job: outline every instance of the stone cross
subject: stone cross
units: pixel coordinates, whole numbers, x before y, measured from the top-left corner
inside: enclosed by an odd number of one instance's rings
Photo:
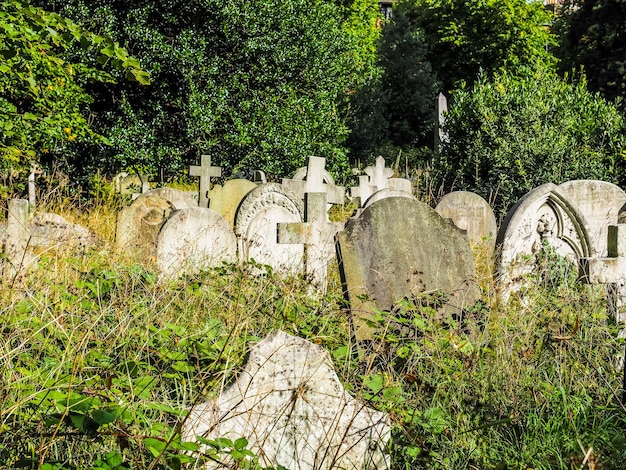
[[[375,187],[375,190],[383,189],[389,186],[388,180],[392,177],[394,172],[393,169],[386,167],[384,158],[380,155],[376,160],[376,166],[369,166],[365,168],[365,172],[370,178],[370,185]]]
[[[201,155],[201,162],[200,166],[191,165],[189,172],[190,176],[196,176],[200,177],[199,192],[199,200],[198,202],[200,207],[208,208],[209,203],[208,192],[210,188],[210,177],[217,177],[221,176],[221,167],[217,167],[211,166],[211,155]]]
[[[326,193],[327,201],[330,204],[344,204],[345,200],[345,188],[334,185],[334,181],[328,172],[325,171],[325,158],[320,157],[310,156],[308,158],[307,167],[300,168],[295,174],[292,179],[283,179],[282,184],[285,188],[297,195],[303,200],[306,193]]]
[[[613,313],[617,324],[621,326],[619,337],[626,337],[626,311],[626,223],[608,226],[608,256],[595,258],[581,258],[580,263],[581,276],[584,282],[591,284],[607,284],[607,311]],[[622,402],[626,402],[626,369],[624,373]],[[626,362],[626,352],[625,350],[624,362]]]
[[[305,193],[305,222],[278,223],[278,244],[305,244],[305,276],[312,284],[321,289],[325,287],[328,262],[334,253],[334,236],[340,228],[337,224],[330,222],[327,215],[327,200],[326,193]]]

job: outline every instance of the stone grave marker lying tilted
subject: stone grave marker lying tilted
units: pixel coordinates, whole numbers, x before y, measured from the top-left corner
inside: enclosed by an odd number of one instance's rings
[[[447,295],[447,302],[438,313],[440,317],[458,313],[473,306],[480,299],[480,291],[476,281],[476,273],[470,245],[466,234],[427,205],[413,198],[401,197],[383,198],[368,206],[357,216],[348,221],[344,231],[337,233],[337,249],[344,290],[350,305],[357,340],[370,339],[371,331],[363,322],[374,309],[389,310],[401,299],[424,293],[439,291]]]
[[[28,200],[20,199],[13,199],[8,201],[7,225],[0,232],[0,244],[7,259],[1,268],[4,273],[12,275],[23,272],[32,266],[36,265],[39,253],[46,251],[85,251],[95,244],[95,236],[87,229],[77,224],[72,224],[59,215],[51,213],[38,213],[34,217],[30,217]]]
[[[215,400],[193,407],[181,433],[183,442],[194,441],[197,435],[210,439],[221,437],[235,440],[244,436],[248,441],[248,447],[259,459],[261,466],[275,468],[279,465],[291,470],[329,470],[334,469],[371,470],[391,468],[385,450],[390,437],[389,419],[385,414],[369,408],[363,403],[350,396],[339,381],[328,353],[321,347],[303,339],[291,336],[281,331],[276,331],[251,347],[247,364],[234,383],[224,389]],[[228,468],[234,463],[225,455],[224,462],[207,462],[206,469]]]

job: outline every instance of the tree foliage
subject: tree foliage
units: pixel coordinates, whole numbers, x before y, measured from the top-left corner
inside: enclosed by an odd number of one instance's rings
[[[431,66],[427,59],[428,45],[421,30],[417,29],[402,9],[397,9],[391,22],[383,26],[377,49],[377,64],[379,72],[360,92],[352,102],[351,134],[349,142],[353,158],[368,163],[379,154],[394,158],[400,152],[409,155],[421,147],[432,143],[433,114],[435,97],[438,84]]]
[[[583,77],[573,84],[564,82],[554,72],[541,72],[532,77],[518,78],[505,74],[490,80],[482,77],[473,88],[461,88],[452,95],[456,105],[446,114],[446,127],[449,134],[449,143],[443,145],[436,165],[444,191],[460,189],[476,192],[492,202],[497,211],[503,213],[526,192],[546,182],[560,183],[574,179],[599,179],[616,183],[623,182],[624,160],[626,156],[626,122],[616,107],[596,94],[588,93]]]
[[[224,167],[226,173],[256,169],[283,175],[302,165],[307,154],[327,157],[330,169],[339,172],[348,167],[344,142],[348,132],[341,110],[348,96],[361,82],[366,68],[358,34],[346,27],[345,21],[353,17],[342,7],[320,0],[287,0],[278,4],[259,0],[228,2],[223,0],[147,1],[138,4],[105,0],[51,0],[46,3],[78,21],[105,32],[115,32],[129,49],[141,59],[153,77],[153,86],[148,89],[134,89],[123,84],[98,88],[95,117],[98,128],[110,130],[113,148],[99,148],[90,164],[151,170],[162,168],[172,173],[195,161],[200,153],[211,153],[215,163]]]
[[[149,83],[149,77],[140,67],[138,60],[132,57],[116,43],[103,37],[89,33],[71,21],[58,15],[11,0],[0,2],[0,170],[5,188],[12,183],[12,176],[17,176],[33,162],[38,162],[43,154],[60,154],[71,142],[86,141],[97,143],[106,143],[106,139],[94,131],[84,110],[92,100],[84,85],[89,82],[112,83],[114,78],[101,68],[63,59],[64,51],[74,47],[81,48],[101,64],[109,63],[126,74],[134,81]]]
[[[488,75],[504,72],[517,75],[525,74],[540,67],[555,66],[554,57],[546,50],[555,42],[547,27],[551,19],[551,13],[544,8],[543,2],[520,0],[403,0],[399,4],[419,30],[423,29],[431,48],[427,56],[443,85],[446,92],[463,82],[471,85],[481,73]]]
[[[560,37],[558,53],[562,59],[561,68],[566,71],[583,67],[587,76],[589,89],[600,92],[606,99],[626,98],[626,0],[585,0],[584,2],[575,1],[570,8],[566,8],[557,25],[560,33]]]

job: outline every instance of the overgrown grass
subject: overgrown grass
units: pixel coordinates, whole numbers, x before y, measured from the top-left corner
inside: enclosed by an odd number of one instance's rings
[[[320,298],[311,297],[302,279],[252,274],[236,266],[223,267],[168,285],[159,284],[151,267],[127,263],[112,250],[117,202],[104,193],[79,211],[69,203],[56,203],[56,208],[73,221],[89,225],[101,239],[95,250],[80,256],[49,252],[43,255],[37,270],[22,278],[5,280],[0,288],[2,331],[0,338],[0,466],[6,468],[81,469],[175,469],[201,455],[184,452],[179,432],[187,407],[216,395],[241,367],[249,343],[277,328],[314,341],[330,351],[346,387],[376,408],[390,413],[394,426],[391,453],[394,468],[465,469],[626,469],[626,411],[621,401],[622,374],[616,364],[624,349],[615,325],[607,318],[602,289],[576,284],[573,270],[547,250],[540,272],[525,295],[499,306],[496,301],[491,257],[482,250],[475,251],[484,301],[451,324],[435,323],[433,307],[442,299],[435,297],[406,299],[391,312],[379,312],[375,360],[368,364],[360,363],[352,344],[337,272],[332,273],[328,294]],[[244,455],[239,461],[241,468],[258,468],[255,459]],[[211,458],[220,459],[219,449],[213,449]]]

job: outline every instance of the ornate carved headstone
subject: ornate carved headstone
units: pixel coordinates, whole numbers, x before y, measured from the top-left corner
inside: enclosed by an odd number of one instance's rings
[[[482,245],[487,244],[493,249],[497,232],[497,225],[495,216],[493,211],[485,199],[475,193],[464,191],[455,191],[444,196],[437,205],[435,209],[442,217],[451,219],[456,226],[466,231],[470,242],[475,245]]]
[[[360,319],[373,309],[389,310],[401,299],[428,292],[440,291],[448,296],[447,304],[439,312],[441,316],[457,313],[474,305],[480,296],[471,249],[466,234],[425,204],[412,198],[395,197],[382,199],[365,208],[359,216],[348,221],[344,231],[337,233],[337,247],[345,293],[350,304],[357,339],[368,339],[371,333]]]
[[[557,253],[577,264],[580,258],[591,256],[591,245],[584,218],[578,208],[574,206],[568,196],[552,183],[547,183],[527,193],[507,214],[499,231],[496,243],[499,248],[499,256],[496,266],[501,298],[505,300],[525,284],[525,277],[534,271],[536,263],[536,255],[547,242]]]
[[[198,203],[199,207],[208,208],[209,199],[208,197],[208,193],[210,189],[210,177],[217,177],[221,176],[221,168],[217,167],[211,166],[211,155],[201,155],[201,162],[200,166],[191,165],[189,172],[190,176],[196,176],[200,178],[199,187],[199,194]]]
[[[213,401],[196,406],[191,411],[182,433],[183,441],[192,441],[198,435],[211,439],[222,437],[234,440],[245,436],[249,443],[248,448],[258,456],[262,467],[282,467],[292,470],[329,470],[333,469],[376,470],[388,469],[390,465],[385,449],[390,436],[389,420],[385,414],[372,409],[352,398],[342,386],[333,368],[329,354],[319,346],[305,340],[276,331],[252,347],[247,364],[234,383],[227,388]],[[233,462],[226,456],[222,462],[209,463],[205,468],[229,468]]]
[[[288,193],[284,187],[277,183],[267,183],[257,187],[247,194],[240,204],[235,217],[235,231],[238,237],[239,249],[239,258],[243,263],[253,259],[258,263],[271,266],[275,272],[296,274],[302,272],[303,267],[304,246],[298,244],[290,245],[278,243],[278,223],[295,223],[302,222],[304,210],[302,203],[296,196]]]
[[[237,241],[232,228],[219,214],[207,208],[196,207],[174,211],[160,230],[157,240],[157,252],[156,259],[158,269],[166,279],[174,278],[184,274],[194,275],[207,268],[218,266],[225,262],[236,262]]]

